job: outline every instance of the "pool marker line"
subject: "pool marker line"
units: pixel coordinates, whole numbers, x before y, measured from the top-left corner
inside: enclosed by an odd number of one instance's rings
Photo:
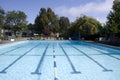
[[[101,67],[105,73],[106,72],[111,71],[112,73],[113,70],[105,68],[104,66],[95,60],[91,57],[89,56],[85,53],[79,49],[72,45],[69,46],[71,46],[75,49],[79,51],[81,53],[82,53],[91,60]]]
[[[54,80],[58,80],[57,73],[57,66],[56,62],[55,55],[53,55],[54,61]]]
[[[23,47],[25,46],[20,46],[18,47],[5,52],[1,53],[0,55],[3,55],[7,53],[11,52],[18,49],[22,47]]]
[[[60,44],[59,45],[67,58],[67,59],[70,64],[72,68],[73,72],[70,73],[74,74],[80,74],[81,72],[76,70],[75,67],[69,57],[66,52]]]
[[[107,53],[103,53],[102,51],[95,49],[97,48],[91,47],[93,48],[89,47],[92,49],[93,49],[101,53],[102,54],[106,55],[115,59],[120,60],[120,58],[118,58]]]
[[[54,80],[58,80],[57,71],[57,67],[56,60],[55,51],[53,56],[54,60]]]
[[[58,80],[57,71],[57,66],[56,61],[55,50],[54,49],[55,49],[53,45],[53,52],[54,65],[54,80]]]
[[[31,51],[36,47],[41,44],[38,44],[32,48],[19,57],[16,59],[10,64],[5,68],[4,69],[0,71],[0,73],[8,73],[5,71],[9,68],[19,60],[24,56]]]
[[[33,74],[41,75],[41,72],[38,70],[40,69],[43,62],[44,58],[46,54],[46,52],[48,48],[49,44],[48,44],[43,53],[42,57],[41,57],[37,67],[35,71],[30,73]]]

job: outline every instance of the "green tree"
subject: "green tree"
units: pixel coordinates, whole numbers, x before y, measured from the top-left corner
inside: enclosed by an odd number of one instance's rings
[[[115,0],[113,3],[112,11],[110,11],[109,15],[107,17],[108,20],[106,24],[106,28],[108,29],[108,34],[111,35],[120,34],[120,1],[119,0]]]
[[[0,28],[4,25],[5,13],[5,12],[0,6]]]
[[[58,32],[59,32],[59,19],[57,15],[55,15],[55,13],[51,10],[53,9],[49,8],[46,10],[45,8],[41,8],[40,11],[39,15],[36,17],[35,22],[35,29],[36,33],[41,34],[43,34],[47,36],[50,36],[51,33],[55,33],[54,34]]]
[[[4,25],[5,13],[5,12],[0,6],[0,38],[1,36],[1,30]]]
[[[69,26],[70,28],[70,22],[68,18],[63,16],[59,18],[61,19],[59,21],[60,27],[60,32],[61,36],[65,37],[66,39],[68,36],[68,32],[67,34],[68,30]]]
[[[48,25],[50,33],[52,33],[57,34],[55,33],[59,32],[59,19],[57,15],[53,12],[51,8],[48,8],[47,11],[47,15],[49,20],[49,24]]]
[[[74,23],[73,22],[69,30],[70,36],[75,36],[79,35],[77,36],[82,35],[80,36],[85,37],[93,35],[98,34],[99,30],[99,27],[101,27],[101,24],[99,23],[100,22],[95,19],[87,16],[83,16],[77,19],[76,20]]]
[[[45,32],[48,30],[48,26],[49,20],[47,16],[47,13],[45,8],[41,8],[38,16],[36,17],[35,22],[35,29],[36,33],[41,34],[41,33],[45,33],[46,34]]]
[[[30,23],[27,25],[28,29],[29,30],[33,30],[34,32],[34,24]]]
[[[16,32],[18,31],[19,32],[25,30],[27,21],[26,22],[26,17],[27,17],[24,12],[20,11],[8,11],[6,15],[6,25],[10,27],[16,37]]]
[[[107,33],[108,35],[108,30],[105,24],[103,24],[103,25],[98,27],[98,32],[99,36],[104,37],[106,37]]]
[[[51,8],[48,8],[47,11],[47,15],[49,22],[50,23],[54,22],[55,16],[55,15]]]
[[[55,34],[61,32],[59,31],[60,29],[59,20],[54,20],[54,23],[53,21],[50,27],[51,27],[51,32],[53,32]]]
[[[47,10],[47,14],[49,21],[49,25],[48,25],[51,33],[52,31],[54,34],[58,32],[59,32],[59,19],[57,15],[53,12],[51,8],[48,8]]]

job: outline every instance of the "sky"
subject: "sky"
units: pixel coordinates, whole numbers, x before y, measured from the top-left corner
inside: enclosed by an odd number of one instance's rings
[[[102,23],[105,23],[107,20],[107,18],[106,18],[109,13],[111,9],[113,4],[113,0],[0,0],[0,7],[2,7],[7,13],[7,11],[11,11],[15,10],[17,11],[19,10],[25,12],[26,16],[27,14],[27,19],[28,23],[34,23],[34,21],[37,15],[39,14],[40,8],[50,8],[48,7],[52,8],[52,9],[55,13],[56,14],[59,16],[64,16],[69,18],[71,23],[72,22],[76,20],[75,19],[83,15],[85,15],[95,18]]]

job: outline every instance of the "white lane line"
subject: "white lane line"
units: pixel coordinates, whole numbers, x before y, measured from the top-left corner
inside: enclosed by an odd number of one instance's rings
[[[58,80],[57,71],[57,66],[56,61],[55,50],[54,51],[55,48],[53,46],[53,53],[54,65],[54,80]]]

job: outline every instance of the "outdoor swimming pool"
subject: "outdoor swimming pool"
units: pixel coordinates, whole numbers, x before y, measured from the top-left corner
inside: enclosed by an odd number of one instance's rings
[[[11,43],[13,44],[4,45],[0,46],[0,80],[118,80],[120,75],[120,50],[115,49],[103,46],[97,45],[91,43],[76,41],[21,41],[23,42]]]

